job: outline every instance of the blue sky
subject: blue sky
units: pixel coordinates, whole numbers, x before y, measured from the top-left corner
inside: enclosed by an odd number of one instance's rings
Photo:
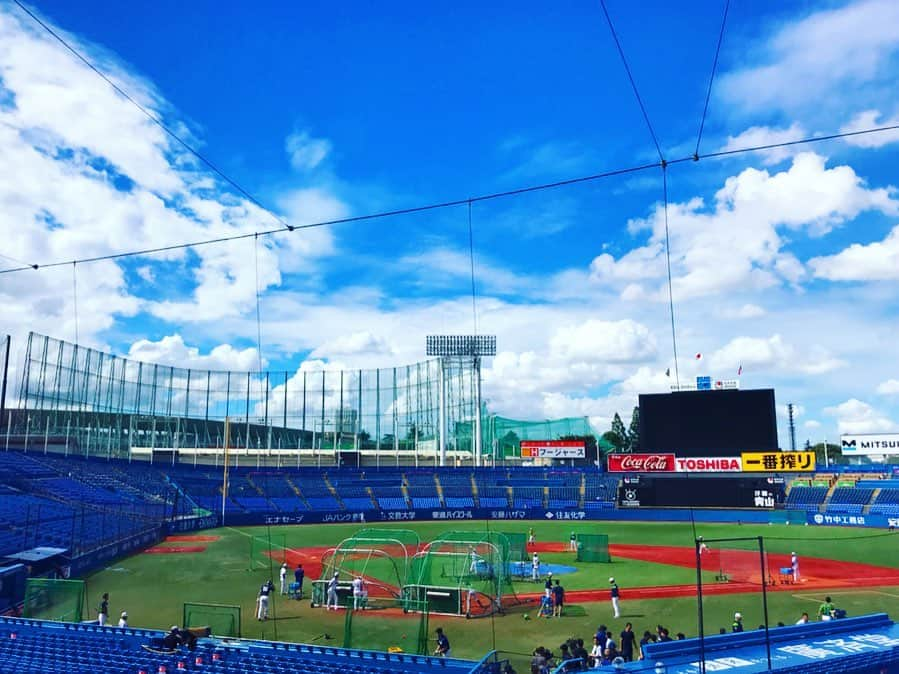
[[[228,3],[45,2],[30,5],[111,76],[280,216],[296,224],[485,194],[658,160],[598,3],[390,3],[258,3],[251,9]],[[895,430],[899,403],[895,325],[899,271],[899,195],[894,188],[896,132],[669,167],[671,248],[681,376],[731,377],[742,363],[744,387],[775,386],[779,403],[799,405],[799,441],[850,432]],[[467,208],[455,208],[179,252],[78,266],[79,341],[143,358],[193,367],[255,368],[260,360],[256,335],[256,288],[261,289],[262,359],[271,368],[386,366],[418,360],[426,333],[472,330]],[[674,367],[665,281],[660,169],[473,205],[479,329],[498,334],[500,354],[485,371],[485,393],[499,413],[526,418],[587,415],[602,429],[616,410],[630,410],[637,393],[666,390]],[[0,170],[0,255],[41,263],[266,229],[274,222],[209,173],[8,2],[0,2],[0,151],[8,159]],[[898,123],[899,9],[888,0],[732,3],[700,152],[708,152]],[[609,0],[608,6],[663,152],[669,160],[693,154],[724,3],[631,3]],[[29,330],[75,339],[72,268],[0,275],[7,329],[20,343]]]

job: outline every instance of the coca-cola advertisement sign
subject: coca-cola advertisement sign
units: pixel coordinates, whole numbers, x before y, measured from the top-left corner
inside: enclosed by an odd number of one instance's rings
[[[613,472],[675,472],[675,454],[660,454],[608,454],[608,471]]]

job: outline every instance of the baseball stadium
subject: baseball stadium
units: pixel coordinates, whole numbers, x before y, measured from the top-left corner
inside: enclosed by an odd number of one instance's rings
[[[496,417],[477,402],[477,356],[459,355],[458,341],[484,342],[479,338],[454,337],[451,354],[384,371],[327,371],[296,382],[282,373],[193,371],[139,362],[32,333],[25,349],[18,408],[6,410],[2,440],[4,637],[3,659],[24,671],[58,671],[59,638],[91,644],[77,668],[114,660],[122,671],[281,671],[280,667],[325,671],[529,671],[536,647],[548,647],[560,668],[567,661],[555,646],[576,635],[589,644],[601,624],[615,642],[625,626],[650,639],[615,665],[623,671],[694,672],[700,655],[709,672],[723,663],[738,671],[811,671],[823,651],[850,671],[887,671],[896,656],[897,630],[887,616],[899,612],[899,567],[895,555],[899,486],[891,465],[817,467],[814,453],[777,451],[773,390],[737,390],[734,383],[641,397],[641,449],[625,454],[604,452],[585,418],[529,423]],[[201,635],[192,651],[154,649],[170,624]],[[671,421],[709,412],[721,422],[698,433]],[[450,640],[452,657],[434,660],[436,627]],[[260,587],[271,587],[261,608]],[[126,613],[127,630],[114,625]]]
[[[899,674],[899,378],[891,365],[899,360],[899,189],[895,186],[899,123],[899,4],[894,0],[510,3],[0,1],[0,674],[566,674],[587,671],[657,674]]]

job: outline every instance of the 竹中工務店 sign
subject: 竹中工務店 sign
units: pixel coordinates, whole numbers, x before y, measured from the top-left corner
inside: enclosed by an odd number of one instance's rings
[[[765,452],[745,453],[741,454],[743,472],[814,472],[816,468],[815,453],[807,451],[798,451],[796,452]]]
[[[522,458],[551,458],[564,459],[585,458],[585,446],[583,441],[557,440],[549,440],[545,441],[521,441],[520,446]]]

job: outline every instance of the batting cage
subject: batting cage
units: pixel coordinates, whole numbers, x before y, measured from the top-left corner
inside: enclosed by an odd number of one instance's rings
[[[512,589],[510,569],[511,550],[508,538],[505,534],[491,531],[458,531],[443,533],[414,558],[403,595],[406,600],[428,603],[430,613],[484,617],[503,610],[503,598],[517,600]]]
[[[392,600],[380,600],[376,609],[362,608],[354,610],[352,599],[345,614],[343,648],[412,653],[426,656],[429,652],[428,631],[429,615],[427,602],[416,602],[399,598]]]
[[[67,622],[81,622],[84,618],[85,592],[85,582],[80,580],[71,580],[36,578],[28,578],[26,585],[23,612],[23,617]]]
[[[741,584],[757,588],[763,584],[770,585],[776,584],[776,576],[779,571],[770,564],[768,552],[761,548],[756,537],[746,539],[714,540],[703,540],[700,545],[701,552],[700,559],[701,568],[708,574],[714,574],[714,581],[718,583],[726,583]]]
[[[225,605],[204,603],[184,602],[182,625],[184,629],[191,629],[208,627],[213,636],[241,637],[241,607],[234,605]]]
[[[420,538],[414,531],[370,528],[361,530],[324,554],[322,560],[322,573],[319,579],[312,581],[312,606],[321,606],[327,604],[327,587],[334,575],[338,578],[338,602],[340,606],[353,605],[352,581],[359,577],[363,582],[364,603],[367,608],[376,608],[382,605],[389,606],[402,597],[402,589],[406,582],[412,562],[420,547]]]
[[[579,562],[598,562],[607,563],[611,562],[609,550],[608,535],[602,534],[589,534],[579,533],[577,536],[577,551],[576,560]]]
[[[249,539],[249,570],[271,569],[275,565],[279,566],[287,560],[288,551],[285,533],[273,533],[263,536],[254,536]]]

